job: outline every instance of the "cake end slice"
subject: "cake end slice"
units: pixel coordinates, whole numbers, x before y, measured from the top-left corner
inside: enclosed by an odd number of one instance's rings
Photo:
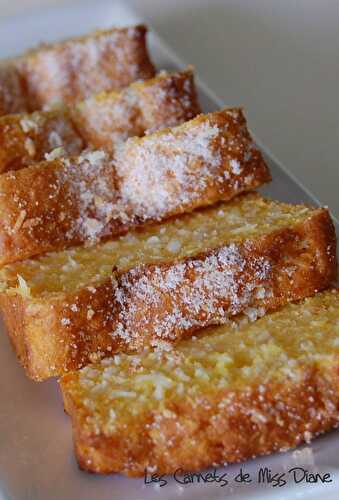
[[[196,471],[212,466],[241,461],[258,456],[293,448],[339,425],[339,290],[330,290],[298,303],[289,305],[252,323],[245,323],[241,316],[229,324],[199,332],[198,337],[183,342],[173,350],[142,353],[138,355],[118,355],[62,377],[60,382],[66,410],[71,415],[76,453],[80,467],[91,472],[107,473],[118,472],[131,476],[142,476],[146,471],[169,475],[177,470]]]

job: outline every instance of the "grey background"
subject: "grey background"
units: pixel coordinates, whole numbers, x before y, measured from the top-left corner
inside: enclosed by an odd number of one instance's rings
[[[184,60],[194,65],[199,75],[226,104],[244,106],[251,127],[261,142],[325,204],[339,217],[339,197],[337,193],[339,182],[338,146],[339,142],[338,101],[339,77],[339,0],[208,0],[155,0],[129,0],[130,4],[135,7]],[[66,0],[0,0],[0,17],[20,12],[33,6],[61,3]]]

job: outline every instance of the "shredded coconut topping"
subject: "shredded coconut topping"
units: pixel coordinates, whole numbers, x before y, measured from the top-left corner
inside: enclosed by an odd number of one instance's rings
[[[140,448],[151,442],[158,452],[163,449],[162,460],[168,459],[168,463],[177,458],[178,446],[192,445],[192,439],[196,439],[205,446],[195,448],[204,461],[209,452],[215,460],[215,446],[224,451],[223,461],[229,456],[227,443],[231,443],[230,458],[243,456],[248,450],[261,452],[263,443],[272,450],[283,450],[288,446],[293,447],[303,442],[308,443],[315,435],[315,429],[328,428],[329,421],[335,427],[339,425],[339,417],[335,409],[338,402],[338,393],[333,375],[336,367],[339,347],[333,348],[331,339],[339,334],[339,295],[336,290],[319,294],[298,304],[291,304],[253,323],[241,324],[238,317],[232,323],[202,331],[194,342],[190,339],[180,342],[173,351],[144,351],[139,354],[120,354],[118,365],[112,357],[72,374],[62,381],[62,389],[86,418],[86,432],[128,441],[130,429],[135,430]],[[309,448],[292,453],[296,465],[313,466],[313,458]],[[241,429],[250,428],[253,434],[250,449],[246,445]],[[141,466],[131,451],[128,467]],[[226,430],[233,428],[238,425],[229,442]],[[321,326],[312,324],[314,316],[321,321]],[[267,331],[268,338],[262,338],[261,331]],[[307,352],[299,346],[308,344]]]
[[[37,132],[39,128],[37,123],[33,120],[28,118],[29,117],[26,117],[19,121],[22,129],[24,133],[27,133],[31,131]]]
[[[46,153],[45,155],[45,159],[49,161],[55,160],[56,158],[60,158],[64,156],[65,156],[65,151],[63,147],[59,147],[51,151],[51,153]]]

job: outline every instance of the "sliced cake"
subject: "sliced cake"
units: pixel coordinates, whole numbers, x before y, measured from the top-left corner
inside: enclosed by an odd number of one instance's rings
[[[315,209],[266,200],[255,194],[248,194],[226,203],[128,233],[116,240],[91,247],[79,247],[8,265],[0,271],[1,284],[0,305],[7,329],[18,356],[30,377],[39,380],[71,370],[116,352],[128,352],[175,342],[205,326],[226,323],[229,318],[242,312],[253,319],[288,302],[312,295],[318,290],[326,288],[336,276],[336,245],[334,228],[327,209]]]
[[[86,152],[78,157],[58,158],[15,171],[0,175],[0,265],[47,252],[84,243],[88,244],[115,237],[129,228],[153,221],[157,221],[223,200],[228,200],[245,191],[249,191],[270,180],[270,174],[260,152],[250,137],[242,111],[238,109],[229,109],[197,117],[179,126],[159,131],[141,138],[132,138],[122,145],[113,158],[102,151]]]
[[[250,324],[241,317],[223,326],[200,331],[198,337],[184,341],[172,350],[161,350],[133,355],[118,355],[64,376],[60,381],[66,410],[71,415],[76,454],[81,468],[89,471],[104,473],[117,472],[132,476],[140,476],[145,473],[170,474],[177,470],[196,471],[212,466],[241,461],[260,455],[287,450],[310,440],[319,434],[339,425],[339,292],[332,289],[296,304],[291,304]]]

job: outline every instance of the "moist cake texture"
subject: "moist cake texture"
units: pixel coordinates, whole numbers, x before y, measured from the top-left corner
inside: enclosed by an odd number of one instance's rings
[[[197,329],[213,324],[222,324],[235,314],[244,313],[253,320],[287,303],[310,295],[329,286],[336,275],[335,231],[327,210],[282,204],[264,199],[255,194],[247,194],[231,202],[131,232],[113,242],[101,244],[91,248],[80,247],[5,266],[0,272],[2,286],[0,305],[8,333],[22,363],[31,377],[38,380],[63,373],[117,352],[134,352],[149,347],[175,343],[184,337],[192,336]]]
[[[242,316],[226,325],[201,331],[195,338],[182,342],[173,350],[140,353],[136,355],[118,355],[63,377],[61,383],[66,408],[73,420],[73,432],[78,459],[82,468],[98,472],[120,472],[130,475],[142,475],[145,467],[160,473],[170,473],[179,468],[186,470],[198,470],[212,465],[243,460],[253,456],[287,449],[311,440],[315,435],[339,424],[339,294],[337,290],[330,290],[297,304],[291,304],[252,323]]]

